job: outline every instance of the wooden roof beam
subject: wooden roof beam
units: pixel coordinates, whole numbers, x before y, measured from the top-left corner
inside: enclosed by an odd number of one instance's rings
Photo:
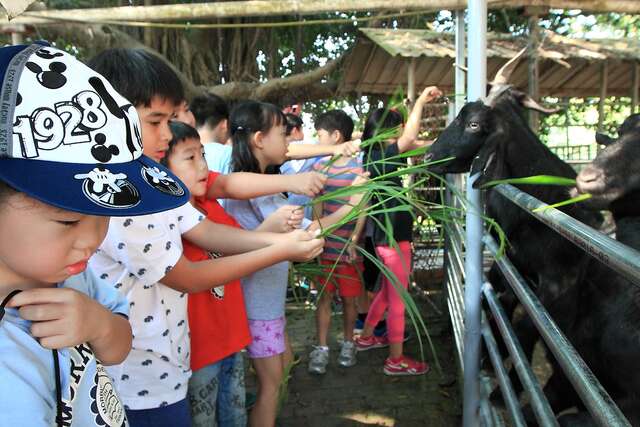
[[[57,21],[82,22],[125,21],[154,22],[183,21],[221,19],[236,17],[310,15],[340,11],[351,12],[401,10],[405,11],[416,10],[432,11],[466,9],[467,0],[397,0],[391,3],[387,0],[369,0],[365,2],[360,0],[245,0],[208,3],[200,3],[100,8],[35,11],[26,12],[12,20],[17,23],[34,25],[50,24]],[[640,2],[633,0],[488,0],[488,8],[521,7],[533,7],[571,9],[579,9],[591,12],[614,12],[640,14]]]

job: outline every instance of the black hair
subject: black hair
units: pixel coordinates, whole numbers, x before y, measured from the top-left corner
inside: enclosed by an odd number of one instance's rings
[[[303,124],[303,120],[297,115],[291,113],[287,113],[286,115],[285,113],[286,121],[286,134],[287,136],[291,135],[292,131],[297,128],[298,129],[302,129]]]
[[[232,152],[232,170],[235,172],[248,172],[261,173],[259,163],[252,151],[251,139],[254,133],[259,131],[265,133],[275,126],[286,124],[286,117],[279,108],[272,104],[254,101],[246,101],[237,105],[231,112],[229,120],[229,126],[233,149]]]
[[[383,108],[378,108],[371,113],[366,120],[362,136],[362,141],[366,141],[374,137],[380,133],[397,128],[403,124],[404,120],[402,114],[396,110],[390,110]],[[370,144],[369,146],[371,150],[377,149],[381,147],[381,144]]]
[[[189,125],[185,123],[177,121],[170,121],[169,126],[172,134],[172,138],[169,142],[169,147],[166,152],[165,156],[160,160],[160,163],[168,167],[168,159],[173,150],[177,144],[184,141],[188,139],[197,139],[199,142],[200,138],[196,129]]]
[[[198,95],[190,102],[190,110],[194,115],[196,122],[196,126],[200,127],[206,125],[211,128],[215,128],[220,122],[229,118],[229,109],[225,101],[219,96],[212,94]]]
[[[93,57],[88,63],[89,67],[103,75],[120,94],[132,103],[135,107],[142,106],[148,107],[155,96],[171,101],[177,105],[185,99],[183,86],[178,76],[165,61],[143,49],[115,48],[106,50]]]
[[[350,141],[354,127],[353,121],[343,110],[330,110],[318,116],[315,121],[315,129],[319,130],[323,129],[329,132],[339,131],[345,141]]]

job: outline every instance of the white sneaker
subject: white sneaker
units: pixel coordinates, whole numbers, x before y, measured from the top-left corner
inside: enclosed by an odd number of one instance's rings
[[[339,365],[343,367],[350,367],[354,366],[357,362],[356,353],[357,351],[355,343],[352,341],[344,341],[342,345],[338,360]]]
[[[310,354],[310,359],[308,369],[309,373],[321,375],[326,373],[326,368],[328,364],[329,360],[329,349],[317,346],[314,346],[314,350]]]

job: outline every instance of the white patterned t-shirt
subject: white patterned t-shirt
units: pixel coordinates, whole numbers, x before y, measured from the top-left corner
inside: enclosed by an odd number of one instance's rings
[[[189,353],[190,346],[187,313],[187,295],[174,290],[159,282],[177,262],[182,254],[181,235],[191,229],[204,219],[202,214],[188,203],[178,208],[160,213],[128,218],[111,218],[107,236],[97,252],[90,260],[90,265],[98,275],[112,285],[129,299],[129,317],[133,334],[132,350],[124,363],[106,368],[114,381],[118,393],[127,409],[149,409],[175,403],[186,397],[188,381],[191,375]]]

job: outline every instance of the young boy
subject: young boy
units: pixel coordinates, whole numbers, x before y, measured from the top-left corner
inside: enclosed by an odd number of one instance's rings
[[[246,426],[247,416],[245,405],[244,362],[240,351],[250,343],[251,339],[240,280],[235,280],[222,286],[188,295],[188,313],[191,338],[191,367],[193,374],[189,382],[188,394],[193,427],[219,426]],[[170,124],[173,136],[166,156],[163,161],[189,188],[192,198],[192,204],[204,213],[211,221],[240,228],[235,219],[226,213],[216,200],[207,198],[206,194],[220,177],[218,173],[208,171],[206,162],[202,155],[204,150],[197,131],[184,123],[174,122]],[[212,255],[183,239],[184,255],[193,262],[208,260]]]
[[[344,339],[337,362],[344,367],[350,367],[356,364],[356,349],[353,339],[353,331],[357,315],[356,300],[363,290],[360,277],[362,269],[362,259],[355,250],[364,224],[364,217],[360,217],[357,222],[345,224],[331,233],[339,238],[327,237],[324,251],[321,257],[321,262],[325,267],[324,271],[326,275],[319,280],[322,289],[316,312],[316,320],[318,344],[310,354],[309,372],[316,374],[324,374],[329,360],[328,334],[331,318],[331,304],[335,292],[338,291],[343,303],[343,321]],[[341,110],[332,110],[320,115],[314,124],[318,133],[319,144],[325,146],[339,144],[350,140],[354,125],[350,117]],[[352,157],[340,157],[330,166],[328,157],[315,163],[314,167],[315,171],[321,171],[329,176],[325,186],[324,192],[328,193],[351,184],[355,176],[363,174],[361,161]],[[315,204],[314,209],[318,216],[328,215],[343,206],[348,197]],[[351,242],[346,250],[344,240]]]
[[[149,214],[178,206],[188,200],[184,191],[182,196],[168,195],[149,178],[149,169],[158,166],[143,154],[138,136],[140,124],[134,109],[105,79],[67,53],[40,42],[29,45],[0,48],[3,105],[10,113],[0,118],[2,156],[0,160],[0,276],[0,424],[14,426],[127,426],[124,408],[103,365],[115,365],[124,360],[131,347],[131,328],[127,319],[128,305],[124,297],[86,268],[88,259],[105,237],[110,216]],[[163,167],[153,171],[164,175],[176,191],[183,189]]]
[[[230,171],[231,153],[232,149],[230,144],[226,144],[229,138],[228,126],[229,110],[224,100],[218,96],[211,94],[206,94],[194,98],[190,104],[190,108],[195,118],[195,126],[200,136],[200,139],[204,146],[206,160],[210,170],[227,175]]]
[[[321,241],[302,231],[285,234],[249,232],[213,223],[205,219],[202,213],[188,203],[168,212],[136,218],[111,219],[106,239],[90,261],[95,271],[130,299],[130,320],[134,335],[131,353],[124,362],[109,371],[122,398],[131,426],[147,425],[160,426],[190,426],[190,411],[186,397],[188,380],[191,376],[186,292],[202,291],[238,278],[255,270],[289,259],[307,259],[317,253]],[[163,61],[143,50],[125,49],[112,49],[103,52],[91,61],[91,66],[102,73],[132,104],[142,123],[142,151],[157,162],[164,158],[171,136],[169,122],[184,95],[179,78]],[[218,259],[193,263],[182,255],[182,236],[205,250],[233,255]],[[167,175],[153,168],[144,179],[173,197],[188,197],[188,193],[167,179]],[[303,185],[311,195],[322,187],[322,181],[308,174]],[[239,185],[247,197],[255,197],[256,188]],[[275,177],[282,179],[274,187],[290,187],[288,177]],[[261,188],[259,194],[284,190]]]

